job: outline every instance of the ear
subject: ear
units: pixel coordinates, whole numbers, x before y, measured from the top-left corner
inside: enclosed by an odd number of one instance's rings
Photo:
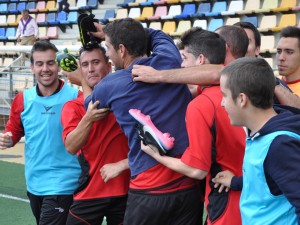
[[[118,50],[121,55],[121,58],[124,58],[127,52],[127,51],[126,47],[122,44],[119,45],[119,50]]]
[[[255,56],[257,57],[259,55],[260,51],[260,47],[258,45],[255,49]]]
[[[206,60],[205,62],[205,56],[202,54],[200,54],[197,58],[197,65],[201,65],[205,64]]]
[[[242,108],[246,107],[248,102],[248,98],[247,95],[243,94],[245,93],[240,93],[237,99],[238,101],[238,105],[239,103],[240,108]]]

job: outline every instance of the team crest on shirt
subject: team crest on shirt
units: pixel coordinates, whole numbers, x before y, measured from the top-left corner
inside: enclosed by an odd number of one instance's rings
[[[45,112],[40,113],[43,114],[55,114],[55,112],[51,112],[50,110],[51,110],[53,106],[44,106]]]

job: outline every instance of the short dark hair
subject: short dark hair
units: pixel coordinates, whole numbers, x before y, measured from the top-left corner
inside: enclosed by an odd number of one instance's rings
[[[147,34],[141,23],[133,19],[129,18],[114,20],[113,22],[109,23],[104,27],[103,31],[110,39],[110,41],[115,50],[118,50],[120,44],[123,44],[126,48],[129,54],[134,57],[144,56],[147,52]]]
[[[240,27],[235,26],[231,25],[226,25],[221,27],[216,30],[219,34],[226,42],[232,54],[235,59],[242,57],[244,57],[248,49],[249,41],[248,37],[245,31]]]
[[[262,58],[247,57],[243,57],[236,60],[231,63],[222,70],[221,76],[227,76],[227,82],[224,87],[228,88],[231,92],[232,98],[235,102],[240,93],[244,93],[249,98],[252,105],[258,108],[267,109],[273,106],[273,100],[275,85],[275,77],[272,69],[267,62]]]
[[[79,60],[83,52],[90,52],[94,50],[94,49],[98,49],[101,53],[105,61],[105,62],[109,62],[109,58],[106,56],[106,52],[105,48],[101,46],[101,45],[97,43],[93,43],[93,44],[88,47],[90,48],[86,48],[82,47],[79,49]]]
[[[261,45],[261,36],[259,31],[258,30],[252,23],[248,22],[238,22],[234,24],[234,26],[238,26],[244,29],[248,29],[252,31],[254,35],[255,41],[255,45],[256,47],[260,47]]]
[[[299,28],[295,26],[286,26],[288,27],[283,28],[280,34],[280,38],[284,37],[285,38],[297,38],[298,40],[298,45],[300,50],[300,28]]]
[[[30,61],[32,65],[34,63],[33,54],[34,52],[39,51],[43,51],[52,50],[56,52],[58,52],[58,50],[54,44],[47,40],[39,40],[34,43],[32,48],[31,51]]]
[[[188,48],[188,51],[196,57],[197,57],[201,54],[202,54],[208,59],[211,64],[223,64],[225,60],[226,50],[226,45],[224,39],[220,37],[220,35],[216,33],[205,30],[199,27],[195,27],[190,29],[183,33],[180,39],[181,41],[181,45]]]
[[[28,9],[24,9],[20,12],[23,13],[29,13],[29,10]]]

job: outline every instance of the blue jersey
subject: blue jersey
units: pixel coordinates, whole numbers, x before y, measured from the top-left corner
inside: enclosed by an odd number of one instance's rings
[[[36,87],[34,87],[24,91],[24,110],[21,114],[21,118],[25,134],[25,174],[27,189],[30,193],[40,196],[65,194],[66,195],[73,194],[75,189],[77,188],[78,178],[81,171],[78,161],[77,156],[73,156],[68,153],[65,148],[62,139],[62,127],[60,118],[63,105],[68,101],[77,97],[79,91],[65,84],[58,93],[53,95],[44,97],[37,95]]]
[[[177,84],[150,84],[139,82],[133,82],[131,74],[132,68],[135,64],[151,66],[159,70],[174,68],[179,68],[181,64],[181,57],[178,50],[173,41],[169,36],[160,31],[156,30],[148,29],[150,36],[152,54],[148,57],[142,58],[135,61],[127,68],[108,75],[99,83],[95,86],[93,92],[85,101],[86,108],[89,100],[95,101],[100,99],[101,107],[108,107],[112,110],[116,117],[117,121],[128,138],[130,150],[129,155],[129,164],[132,176],[138,175],[157,164],[157,161],[142,151],[135,122],[128,112],[132,108],[139,109],[145,114],[150,115],[153,122],[161,131],[170,133],[175,139],[175,144],[174,149],[167,154],[173,156],[181,155],[188,145],[188,140],[185,123],[185,115],[187,106],[191,99],[191,95],[187,85]]]

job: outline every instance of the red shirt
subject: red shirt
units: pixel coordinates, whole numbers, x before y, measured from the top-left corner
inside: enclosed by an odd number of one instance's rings
[[[110,180],[105,184],[100,174],[100,168],[104,165],[110,163],[114,163],[127,158],[128,150],[128,141],[117,123],[113,113],[109,113],[106,117],[94,123],[91,128],[87,142],[78,153],[79,155],[82,151],[85,158],[88,162],[90,166],[89,174],[90,178],[90,181],[86,188],[75,194],[74,199],[77,200],[101,198],[117,196],[123,196],[128,193],[129,181],[129,170],[125,171],[115,178]],[[84,101],[82,95],[76,99],[68,102],[64,105],[62,113],[62,123],[64,128],[63,133],[63,140],[65,140],[66,136],[77,127],[78,124],[86,112],[84,105]]]
[[[187,128],[189,136],[189,146],[182,156],[181,160],[187,165],[209,172],[212,164],[212,134],[210,129],[212,125],[214,118],[216,118],[216,147],[217,151],[216,160],[221,166],[222,170],[229,170],[238,176],[242,176],[242,167],[245,145],[245,132],[242,127],[235,127],[231,125],[226,111],[221,105],[222,95],[219,86],[212,86],[214,87],[205,88],[200,95],[193,100],[189,105],[187,110],[186,119]],[[230,191],[229,196],[229,201],[223,215],[218,218],[213,224],[223,224],[240,225],[241,221],[239,207],[239,202],[240,192],[234,191]],[[212,178],[210,173],[207,174],[206,181],[206,188],[205,205],[209,205],[208,195],[211,191],[208,183]],[[209,220],[207,224],[211,224]]]

